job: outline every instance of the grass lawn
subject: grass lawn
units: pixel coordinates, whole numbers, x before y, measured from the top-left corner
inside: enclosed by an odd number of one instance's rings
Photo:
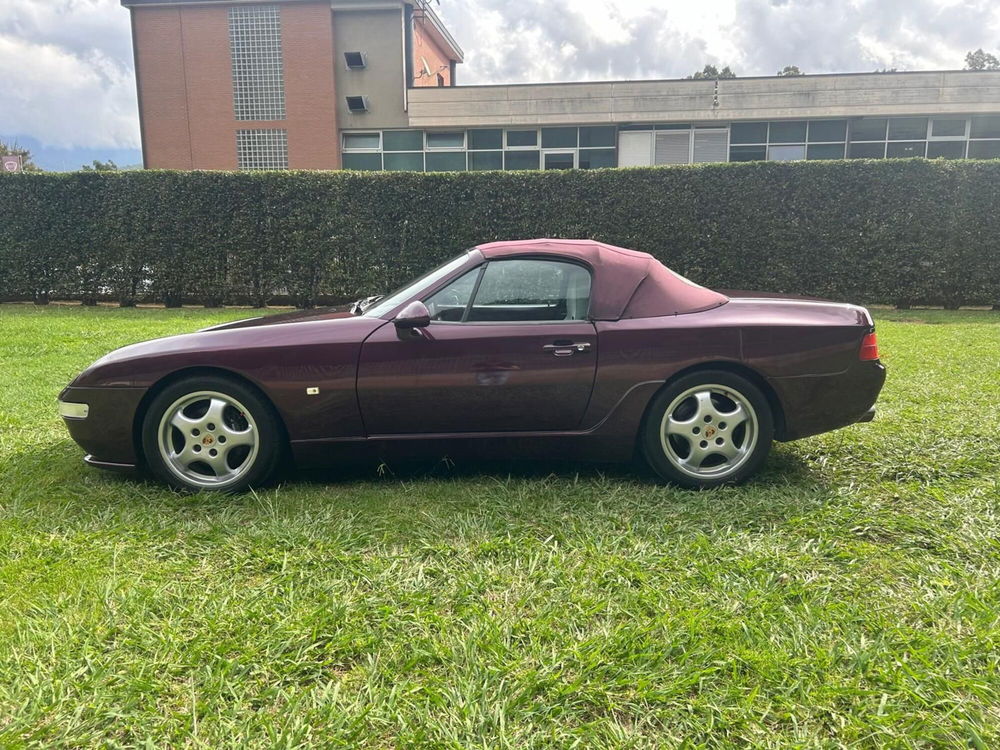
[[[919,311],[880,313],[879,338],[889,375],[876,422],[777,447],[758,481],[744,487],[696,494],[658,485],[642,470],[559,465],[474,464],[348,469],[340,475],[300,477],[272,491],[240,497],[187,496],[86,468],[54,411],[58,390],[93,359],[119,345],[245,316],[247,311],[89,309],[0,305],[0,746],[455,747],[999,747],[1000,725],[1000,313]]]

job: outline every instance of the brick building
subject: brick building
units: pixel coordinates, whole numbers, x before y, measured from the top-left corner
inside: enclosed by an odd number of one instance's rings
[[[590,168],[723,161],[910,157],[949,158],[1000,158],[1000,72],[958,71],[816,75],[792,77],[471,86],[456,86],[456,69],[464,53],[425,0],[121,0],[131,11],[144,160],[146,168],[197,169],[339,169],[441,171],[445,170]]]

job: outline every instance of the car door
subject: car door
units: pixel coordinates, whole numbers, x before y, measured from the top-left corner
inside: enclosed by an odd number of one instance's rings
[[[578,429],[591,396],[597,360],[596,328],[587,318],[591,279],[590,270],[576,263],[538,258],[520,258],[489,261],[425,298],[432,321],[426,328],[401,331],[391,324],[381,327],[364,342],[359,360],[358,397],[366,432],[370,435],[465,432],[558,431]]]

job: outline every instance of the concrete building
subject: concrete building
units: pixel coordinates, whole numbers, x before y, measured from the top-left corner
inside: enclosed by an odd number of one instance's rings
[[[1000,72],[960,71],[820,75],[702,80],[675,80],[473,86],[456,86],[463,52],[425,0],[121,0],[131,10],[145,167],[180,169],[335,169],[439,171],[501,169],[563,169],[732,161],[863,158],[1000,158]]]

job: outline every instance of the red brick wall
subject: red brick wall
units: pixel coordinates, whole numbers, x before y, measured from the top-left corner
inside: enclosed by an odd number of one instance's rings
[[[336,94],[334,80],[335,51],[333,43],[333,15],[328,1],[305,4],[291,4],[282,8],[282,31],[285,73],[286,112],[289,144],[289,167],[295,169],[339,169],[341,164],[338,132],[336,122]]]
[[[261,122],[237,121],[234,114],[227,6],[206,5],[175,8],[144,7],[132,9],[139,96],[147,168],[194,169],[237,169],[236,131],[242,129],[288,129],[289,167],[304,169],[337,169],[341,164],[336,126],[332,16],[328,1],[281,6],[285,82],[286,120]]]
[[[450,58],[436,43],[424,29],[424,24],[429,22],[419,18],[414,18],[413,53],[414,86],[420,87],[429,86],[439,86],[438,75],[442,76],[445,86],[451,86]],[[431,75],[427,76],[424,72],[424,58],[430,67]]]
[[[181,12],[178,8],[149,8],[133,9],[134,45],[146,168],[190,169],[194,167],[190,141],[186,81],[180,18]]]

